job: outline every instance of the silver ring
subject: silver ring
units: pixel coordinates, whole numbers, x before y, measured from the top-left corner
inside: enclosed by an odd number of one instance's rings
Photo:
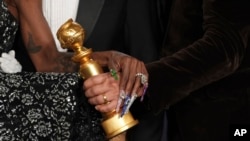
[[[136,75],[136,77],[140,77],[141,84],[143,85],[147,85],[148,81],[147,76],[141,73],[136,73],[135,77]]]

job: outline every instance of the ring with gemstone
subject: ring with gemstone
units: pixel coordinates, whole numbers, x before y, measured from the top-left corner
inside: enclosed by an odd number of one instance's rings
[[[140,81],[142,85],[146,85],[148,82],[147,76],[145,74],[141,73],[136,73],[135,77],[136,75],[136,77],[140,77]]]
[[[118,79],[117,71],[113,69],[110,69],[110,73],[112,77],[114,77],[115,80],[119,80]]]
[[[148,79],[146,75],[142,73],[138,73],[134,76],[139,77],[140,77],[140,81],[143,86],[143,93],[140,100],[143,101],[144,97],[145,94],[148,87]]]

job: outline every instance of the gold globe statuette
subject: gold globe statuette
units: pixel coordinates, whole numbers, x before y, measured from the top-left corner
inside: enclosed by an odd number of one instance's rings
[[[62,47],[62,48],[66,48],[71,49],[74,51],[74,56],[72,57],[72,61],[80,63],[80,68],[79,72],[83,79],[86,79],[92,76],[97,75],[103,73],[103,71],[101,67],[97,62],[90,58],[91,52],[92,54],[92,50],[91,48],[89,49],[83,46],[84,36],[85,36],[85,32],[81,25],[75,22],[71,19],[70,19],[64,23],[58,30],[57,33],[57,37]],[[131,113],[129,112],[122,117],[119,117],[121,113],[117,113],[115,110],[109,113],[102,113],[102,118],[103,116],[102,122],[101,124],[106,134],[106,137],[109,139],[118,135],[122,133],[132,127],[138,123],[138,121],[134,119]]]

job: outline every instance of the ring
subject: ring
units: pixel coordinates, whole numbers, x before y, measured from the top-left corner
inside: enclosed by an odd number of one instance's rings
[[[114,77],[115,80],[118,80],[118,78],[116,70],[112,69],[110,69],[111,76]]]
[[[139,77],[140,77],[140,80],[142,85],[146,85],[148,81],[147,78],[147,76],[141,73],[138,73],[134,76]]]
[[[104,104],[107,104],[108,103],[107,96],[103,95]]]
[[[148,87],[148,81],[147,76],[141,73],[138,73],[134,76],[139,77],[140,77],[141,84],[143,85],[143,93],[141,97],[141,101],[143,101],[144,97],[145,94]]]

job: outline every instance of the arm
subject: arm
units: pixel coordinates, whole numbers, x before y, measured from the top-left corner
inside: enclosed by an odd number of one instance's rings
[[[196,90],[208,85],[223,78],[224,78],[233,73],[237,70],[242,62],[247,44],[247,37],[250,22],[249,17],[246,13],[249,13],[243,1],[228,1],[226,2],[208,0],[204,0],[203,3],[203,14],[203,26],[203,34],[201,38],[193,41],[193,43],[184,47],[176,52],[171,55],[167,56],[156,62],[147,65],[147,69],[149,73],[149,86],[148,93],[150,104],[154,112],[158,112],[178,102],[189,95]],[[183,35],[185,39],[193,35]],[[175,35],[183,33],[175,31]]]
[[[64,53],[58,52],[52,34],[45,18],[42,12],[42,0],[22,0],[24,1],[15,0],[16,4],[17,10],[19,14],[20,27],[22,32],[23,39],[29,55],[38,72],[39,71],[44,72],[78,72],[78,64],[74,63],[71,59],[72,54],[68,53]]]

